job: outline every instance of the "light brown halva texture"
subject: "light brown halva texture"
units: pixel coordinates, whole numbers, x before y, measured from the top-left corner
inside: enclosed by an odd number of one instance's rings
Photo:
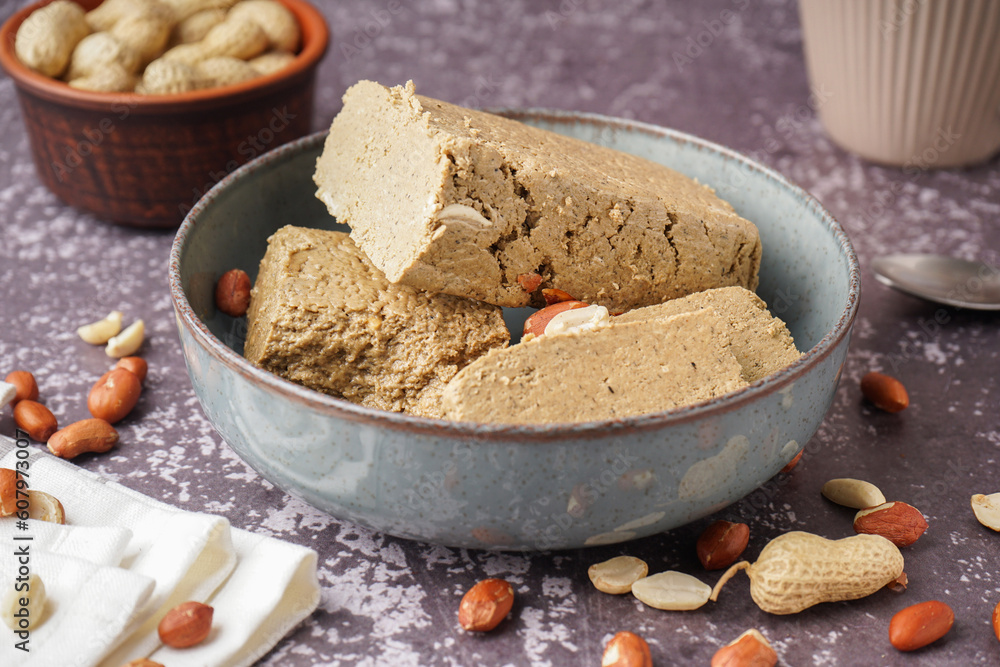
[[[730,341],[730,348],[741,367],[744,380],[749,383],[759,380],[791,364],[801,356],[785,323],[780,319],[770,314],[764,301],[751,291],[740,287],[726,287],[704,291],[664,303],[627,312],[612,320],[616,324],[627,322],[645,322],[703,308],[711,308],[724,324]]]
[[[342,111],[335,118],[314,175],[318,196],[338,220],[350,225],[352,238],[390,280],[430,291],[465,296],[504,306],[540,305],[540,288],[558,287],[582,300],[618,311],[657,303],[709,288],[734,285],[756,288],[761,249],[757,228],[708,188],[679,173],[648,160],[522,124],[512,120],[415,95],[412,85],[390,88],[364,80],[347,90]]]
[[[449,382],[443,394],[443,416],[460,421],[518,423],[572,422],[620,418],[660,411],[716,397],[745,386],[740,365],[730,350],[726,324],[709,307],[668,317],[612,325],[592,331],[540,336],[502,350],[495,350],[466,367]]]
[[[458,297],[429,294],[408,286],[391,284],[344,233],[285,226],[271,236],[251,295],[245,357],[257,366],[305,386],[370,407],[432,417],[440,417],[440,398],[447,382],[465,365],[493,348],[505,347],[510,339],[499,307]]]

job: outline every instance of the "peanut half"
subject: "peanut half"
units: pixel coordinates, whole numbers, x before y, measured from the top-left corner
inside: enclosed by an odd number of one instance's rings
[[[898,548],[883,536],[863,534],[837,540],[831,540],[803,531],[791,531],[776,538],[766,545],[753,565],[744,561],[735,564],[721,577],[712,591],[711,600],[716,600],[723,585],[740,570],[746,570],[751,582],[750,591],[752,599],[765,612],[780,615],[796,613],[819,603],[857,599],[872,594],[898,578],[903,572],[903,558]]]
[[[30,630],[38,626],[43,619],[46,601],[46,593],[44,583],[38,574],[32,573],[27,577],[27,581],[9,582],[0,601],[0,615],[7,626],[16,632]]]
[[[859,510],[883,504],[887,501],[885,496],[875,485],[863,480],[848,478],[837,478],[827,481],[823,486],[821,492],[824,497],[837,504]]]
[[[593,584],[599,591],[611,594],[622,594],[630,592],[634,582],[647,576],[648,566],[643,560],[630,556],[620,556],[592,565],[588,569],[588,576]]]
[[[121,331],[123,316],[122,311],[112,311],[102,319],[79,327],[76,332],[81,339],[90,344],[97,345],[104,345],[113,337]]]
[[[29,518],[58,524],[66,524],[64,507],[59,500],[50,494],[45,492],[32,489],[27,492],[29,505],[28,512]]]
[[[666,571],[640,579],[633,583],[631,589],[633,595],[646,605],[659,609],[668,610],[692,610],[697,609],[704,605],[710,598],[712,591],[711,587],[692,576],[678,571]]]
[[[977,519],[982,525],[995,531],[1000,532],[1000,492],[988,495],[980,494],[976,494],[971,497],[971,505],[974,513]]]
[[[120,333],[109,340],[107,344],[106,351],[107,356],[114,358],[120,358],[134,355],[142,345],[144,337],[144,324],[143,320],[139,319]]]

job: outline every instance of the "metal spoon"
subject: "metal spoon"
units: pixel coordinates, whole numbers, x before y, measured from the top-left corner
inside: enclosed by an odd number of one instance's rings
[[[879,258],[872,262],[872,268],[878,280],[888,286],[909,294],[932,301],[957,307],[981,310],[1000,310],[1000,268],[981,262],[968,261],[950,257],[925,254],[898,254]]]

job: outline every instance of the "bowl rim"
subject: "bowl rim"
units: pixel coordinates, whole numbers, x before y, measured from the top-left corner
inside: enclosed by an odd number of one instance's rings
[[[565,440],[590,440],[661,429],[736,410],[763,397],[786,389],[830,355],[849,335],[859,307],[861,280],[858,258],[844,230],[816,198],[778,173],[731,149],[683,132],[647,123],[592,113],[529,108],[497,110],[517,120],[533,119],[554,122],[584,122],[603,127],[611,127],[692,144],[717,152],[789,190],[815,212],[838,243],[849,269],[847,302],[835,326],[792,364],[743,388],[709,400],[665,411],[623,418],[584,422],[537,424],[488,424],[447,420],[385,411],[356,404],[304,387],[256,367],[219,340],[196,315],[181,287],[180,261],[198,217],[224,189],[245,178],[267,163],[278,163],[292,158],[300,151],[322,143],[329,131],[323,130],[276,148],[247,163],[224,178],[197,202],[179,227],[170,251],[168,272],[171,296],[179,322],[210,355],[246,380],[260,385],[316,412],[339,419],[431,437],[456,437],[482,441],[555,442]]]
[[[15,54],[14,45],[17,29],[32,12],[56,0],[40,0],[18,10],[0,26],[0,65],[12,79],[19,90],[28,92],[48,101],[75,108],[101,111],[128,108],[130,113],[146,114],[194,113],[207,111],[217,107],[243,103],[283,89],[291,82],[307,78],[326,53],[330,43],[330,32],[326,20],[317,9],[304,0],[278,0],[294,14],[301,30],[301,46],[291,64],[277,71],[240,83],[177,94],[148,95],[131,92],[116,93],[82,90],[70,87],[66,82],[45,76],[26,67]],[[101,4],[90,0],[71,0],[85,8]]]

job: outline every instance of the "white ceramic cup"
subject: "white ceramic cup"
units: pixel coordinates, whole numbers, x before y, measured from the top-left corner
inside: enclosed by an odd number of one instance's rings
[[[822,122],[832,139],[844,148],[874,162],[918,170],[968,165],[986,160],[1000,150],[1000,0],[799,0],[806,63]]]

